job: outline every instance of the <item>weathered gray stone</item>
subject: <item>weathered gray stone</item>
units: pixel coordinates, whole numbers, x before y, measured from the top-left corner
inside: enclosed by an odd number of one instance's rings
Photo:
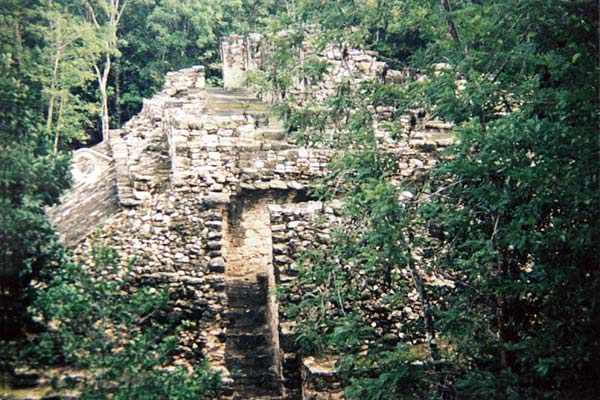
[[[211,272],[222,273],[226,272],[225,271],[225,263],[223,259],[224,258],[218,257],[210,260],[209,265],[208,265]]]
[[[230,202],[230,195],[225,193],[209,193],[204,199],[205,204],[210,207],[211,206],[213,206],[227,204]]]

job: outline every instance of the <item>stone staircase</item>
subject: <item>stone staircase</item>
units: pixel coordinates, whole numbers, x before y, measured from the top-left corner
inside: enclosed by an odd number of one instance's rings
[[[270,141],[281,141],[284,137],[284,132],[282,123],[277,119],[268,105],[249,92],[245,89],[207,88],[208,98],[206,112],[207,115],[229,116],[236,115],[247,115],[253,117],[255,124],[255,138]]]
[[[269,199],[254,195],[247,194],[236,199],[227,212],[226,227],[223,238],[224,243],[227,307],[223,316],[226,330],[225,365],[231,380],[224,390],[229,399],[282,399],[283,391],[277,322],[278,315],[271,294],[275,285],[269,211],[267,206]]]
[[[232,399],[281,399],[281,387],[279,374],[275,368],[276,362],[271,335],[268,324],[268,307],[267,300],[268,296],[267,279],[263,276],[256,281],[250,282],[233,282],[227,286],[228,308],[226,314],[227,338],[226,365],[234,381],[226,390]]]
[[[133,188],[130,183],[131,179],[127,163],[129,154],[126,142],[125,141],[122,136],[122,130],[118,129],[109,131],[109,141],[115,166],[116,176],[116,183],[118,198],[121,205],[128,206],[133,206],[139,204],[139,200],[134,197]]]

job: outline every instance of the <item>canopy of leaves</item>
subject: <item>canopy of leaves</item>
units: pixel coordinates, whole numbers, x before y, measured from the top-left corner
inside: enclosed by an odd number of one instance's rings
[[[2,298],[0,309],[1,327],[0,337],[4,339],[21,335],[24,327],[23,321],[29,295],[26,290],[31,279],[39,273],[43,266],[51,263],[57,256],[54,234],[44,215],[43,207],[56,203],[61,192],[69,186],[69,155],[53,152],[52,139],[42,127],[44,116],[37,111],[43,96],[42,87],[35,73],[39,64],[39,48],[34,45],[40,39],[39,34],[29,23],[36,15],[34,11],[15,13],[15,4],[4,2],[0,7],[2,57],[0,61],[0,89],[2,93],[0,100],[0,232],[1,259],[0,266],[0,290]]]
[[[328,143],[343,151],[321,193],[343,197],[350,226],[339,235],[330,254],[309,257],[311,266],[302,269],[303,302],[289,306],[291,314],[299,321],[300,340],[306,351],[333,351],[340,356],[339,367],[349,381],[347,395],[352,398],[550,398],[592,395],[599,378],[592,366],[600,362],[598,290],[600,285],[599,225],[598,38],[598,5],[590,1],[557,2],[537,1],[403,1],[335,1],[322,6],[308,0],[296,2],[272,25],[302,33],[308,25],[324,43],[346,43],[380,50],[395,65],[411,67],[421,79],[385,88],[376,83],[359,87],[341,83],[336,94],[323,104],[293,106],[294,98],[283,106],[290,128],[298,130],[302,140]],[[455,144],[434,170],[418,182],[397,183],[398,166],[378,149],[366,106],[373,104],[423,110],[454,124]],[[417,303],[422,316],[415,324],[404,324],[400,329],[406,340],[429,341],[430,352],[408,351],[386,336],[386,327],[374,326],[370,311],[355,307],[361,300],[361,274],[367,278],[387,313],[401,312],[407,304],[406,291],[419,290],[419,275],[435,273],[453,282],[452,290],[426,286]],[[282,65],[300,65],[287,45],[271,58],[275,73],[265,74],[273,89],[281,91]],[[296,66],[288,76],[287,84],[303,79],[304,69]],[[398,278],[397,271],[415,264],[412,281]],[[430,240],[428,225],[441,232],[442,241]],[[430,309],[434,317],[429,323],[425,309]],[[437,347],[431,337],[446,345]]]

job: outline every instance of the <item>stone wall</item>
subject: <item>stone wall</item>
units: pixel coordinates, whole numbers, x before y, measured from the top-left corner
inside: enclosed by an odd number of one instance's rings
[[[305,203],[270,206],[271,226],[273,233],[273,262],[278,285],[286,288],[285,295],[282,299],[288,306],[299,304],[303,298],[303,293],[299,283],[300,268],[312,268],[305,262],[300,266],[297,259],[307,251],[321,251],[327,261],[328,248],[334,231],[348,229],[341,212],[343,204],[337,200],[327,203],[316,201],[310,201]],[[404,333],[416,330],[407,327],[422,323],[419,318],[421,312],[418,294],[412,283],[412,276],[408,267],[394,269],[389,272],[394,282],[405,281],[406,285],[395,285],[393,289],[408,299],[408,305],[401,310],[389,308],[387,300],[391,289],[379,271],[371,273],[356,265],[339,265],[339,273],[347,275],[346,283],[359,294],[357,299],[346,300],[343,305],[346,312],[359,307],[369,317],[374,336],[385,340],[392,346],[402,342],[418,345],[422,343],[423,337],[410,337]],[[284,386],[292,398],[301,398],[305,400],[322,400],[343,398],[343,386],[335,373],[335,356],[326,354],[308,357],[298,357],[298,347],[294,328],[298,322],[286,314],[282,307],[279,314],[279,334],[282,354]],[[452,284],[437,277],[424,274],[424,284],[437,286]]]
[[[120,209],[115,183],[116,173],[113,159],[106,154],[107,150],[105,146],[97,146],[97,150],[79,149],[74,153],[72,162],[73,186],[68,195],[63,196],[61,205],[50,208],[47,213],[59,233],[62,242],[71,247],[91,233],[95,227],[103,225],[109,217],[117,213]]]
[[[222,63],[223,81],[225,89],[239,88],[243,87],[246,72],[260,68],[264,54],[264,43],[262,43],[262,38],[260,34],[250,34],[248,35],[234,35],[223,38],[220,44],[220,51]]]
[[[303,203],[269,206],[272,234],[274,271],[277,285],[291,289],[283,300],[292,304],[299,304],[302,294],[298,289],[298,270],[295,261],[307,250],[320,250],[326,252],[334,228],[339,227],[342,221],[338,211],[340,203],[324,204],[318,200]],[[312,368],[318,364],[313,358],[307,360],[297,355],[299,350],[294,332],[295,321],[287,316],[284,309],[279,308],[279,333],[282,361],[282,376],[285,389],[290,398],[314,399],[321,398],[339,398],[341,391],[340,383],[334,379],[333,368],[324,373],[324,366]]]
[[[307,33],[301,49],[297,49],[300,59],[313,59],[325,62],[329,65],[327,71],[320,81],[312,84],[302,81],[296,81],[290,91],[298,93],[307,93],[318,100],[322,100],[334,93],[335,86],[342,80],[347,79],[357,84],[364,81],[374,80],[384,83],[403,82],[413,76],[414,72],[410,70],[393,70],[385,62],[378,60],[378,54],[372,51],[355,49],[346,45],[338,46],[330,45],[321,51],[317,51],[311,41],[311,34]],[[244,86],[245,72],[263,69],[270,45],[271,38],[256,34],[230,36],[222,39],[220,48],[222,57],[224,84],[226,88],[240,88]]]

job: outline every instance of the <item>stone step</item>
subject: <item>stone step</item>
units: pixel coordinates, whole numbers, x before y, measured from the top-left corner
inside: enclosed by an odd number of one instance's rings
[[[266,310],[266,306],[262,306],[254,309],[242,308],[229,309],[224,315],[228,329],[241,329],[245,330],[254,329],[258,326],[262,328],[267,323]]]
[[[238,394],[234,395],[232,389],[228,389],[228,394],[223,390],[219,398],[223,400],[247,400],[247,397],[242,397]],[[253,400],[291,400],[296,398],[300,399],[300,397],[291,397],[273,396],[270,395],[266,396],[254,396],[250,398]]]
[[[424,122],[425,129],[426,128],[442,131],[446,131],[451,129],[454,127],[453,123],[435,119],[431,119],[433,120],[428,120]]]
[[[278,388],[280,384],[279,379],[276,372],[274,371],[268,373],[254,374],[247,374],[238,371],[237,374],[235,371],[232,375],[234,381],[238,387],[255,388],[266,389],[273,394],[271,391]],[[264,396],[270,393],[263,393]]]
[[[253,310],[258,311],[258,309],[262,307],[267,305],[267,295],[261,296],[249,296],[245,297],[238,294],[232,295],[227,291],[228,302],[228,306],[232,311],[239,310],[239,311],[246,310]]]
[[[257,121],[258,126],[263,126],[268,125],[270,121],[275,119],[271,111],[271,107],[244,89],[227,90],[222,88],[208,88],[208,100],[206,110],[209,115],[252,115]]]
[[[296,397],[268,396],[255,396],[250,399],[255,400],[291,400],[300,399],[300,397]],[[227,395],[223,389],[221,393],[219,399],[224,400],[247,400],[247,397],[242,397],[238,394],[232,396],[232,390],[230,389]]]
[[[255,376],[262,376],[274,362],[273,358],[273,354],[265,353],[259,353],[261,354],[256,354],[252,357],[247,357],[243,355],[237,355],[228,357],[227,364],[229,369],[233,371],[238,370],[242,374],[248,377]]]
[[[252,308],[258,306],[267,305],[268,295],[267,289],[243,287],[237,287],[235,288],[228,288],[227,292],[228,304],[230,308],[243,307],[247,307]]]
[[[275,126],[270,126],[256,129],[255,136],[256,139],[273,140],[283,140],[286,136],[283,127]]]
[[[228,357],[237,357],[238,355],[252,357],[269,351],[271,344],[266,334],[257,332],[255,333],[227,333],[227,345]]]
[[[221,87],[212,87],[207,89],[207,93],[209,98],[211,102],[218,102],[241,101],[245,101],[266,106],[266,103],[263,102],[254,95],[247,90],[243,88],[231,89],[225,89]]]
[[[270,399],[281,399],[281,385],[277,375],[274,371],[271,373],[267,373],[257,376],[247,376],[242,373],[233,374],[233,383],[224,391],[232,393],[232,399],[257,399],[261,398]]]

